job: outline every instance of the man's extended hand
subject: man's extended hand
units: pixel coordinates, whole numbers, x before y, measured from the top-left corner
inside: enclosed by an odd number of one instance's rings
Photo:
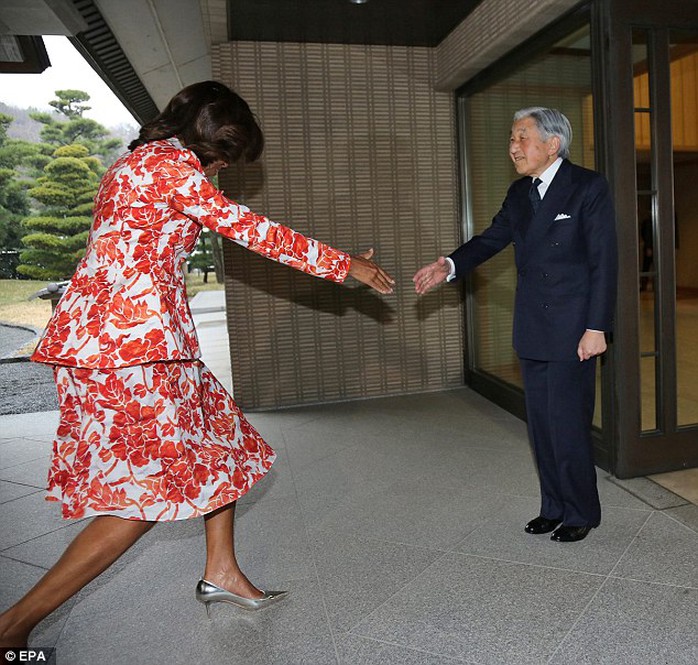
[[[374,252],[372,248],[358,255],[352,255],[348,274],[357,280],[384,294],[389,294],[393,292],[394,279],[374,262],[370,260]]]
[[[445,281],[450,272],[450,265],[442,255],[435,262],[427,265],[418,270],[413,279],[415,286],[416,292],[420,295],[424,294],[439,284]]]
[[[602,354],[606,351],[607,347],[604,333],[602,332],[587,330],[582,337],[579,343],[577,352],[580,362]]]

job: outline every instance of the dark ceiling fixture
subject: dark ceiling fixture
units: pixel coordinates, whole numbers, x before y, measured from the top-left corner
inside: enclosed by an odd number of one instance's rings
[[[228,36],[231,41],[302,42],[403,46],[436,46],[483,1],[480,0],[372,0],[359,3],[355,0],[228,0]]]

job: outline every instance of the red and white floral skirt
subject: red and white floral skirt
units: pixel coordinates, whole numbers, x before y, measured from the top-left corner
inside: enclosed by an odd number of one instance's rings
[[[155,363],[115,369],[86,369],[56,366],[54,370],[60,405],[60,421],[54,445],[48,481],[48,500],[62,501],[62,512],[65,519],[107,514],[136,520],[169,521],[200,516],[232,502],[246,493],[271,467],[276,455],[246,419],[232,398],[201,361]]]

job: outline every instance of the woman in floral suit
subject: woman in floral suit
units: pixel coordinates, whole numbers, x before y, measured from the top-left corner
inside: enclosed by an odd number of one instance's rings
[[[195,592],[203,603],[226,601],[247,609],[259,609],[280,598],[284,592],[262,592],[239,569],[233,546],[234,502],[267,473],[276,455],[245,418],[229,394],[201,362],[198,341],[187,302],[182,266],[205,226],[262,255],[321,278],[342,282],[349,275],[383,293],[392,293],[393,280],[371,260],[371,251],[355,257],[306,237],[227,199],[209,180],[222,168],[241,159],[256,160],[263,147],[263,136],[246,102],[220,82],[197,83],[180,91],[157,118],[144,126],[125,154],[105,174],[95,201],[95,214],[86,251],[32,359],[54,365],[61,414],[48,479],[48,499],[60,501],[64,518],[95,516],[38,584],[0,617],[0,646],[24,646],[32,627],[107,568],[156,522],[204,516],[207,554],[204,575]]]

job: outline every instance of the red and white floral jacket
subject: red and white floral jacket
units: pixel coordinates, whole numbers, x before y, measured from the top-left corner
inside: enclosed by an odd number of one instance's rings
[[[112,368],[152,362],[199,358],[200,350],[187,299],[182,264],[194,248],[203,225],[260,254],[316,276],[342,283],[347,276],[351,256],[259,215],[225,197],[206,177],[197,156],[174,139],[152,141],[121,157],[104,175],[95,202],[95,214],[85,254],[59,303],[31,360],[87,368]]]

